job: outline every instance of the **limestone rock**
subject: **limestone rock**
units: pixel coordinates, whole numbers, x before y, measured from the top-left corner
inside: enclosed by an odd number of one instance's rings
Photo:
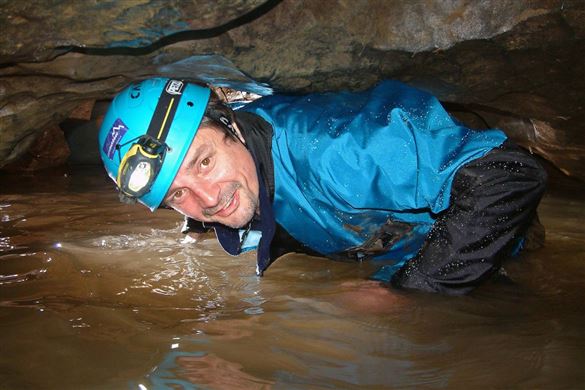
[[[583,135],[585,84],[585,4],[582,0],[480,0],[471,2],[462,0],[362,1],[335,0],[277,1],[134,0],[89,2],[64,0],[20,1],[0,0],[0,167],[23,154],[30,143],[29,139],[46,127],[63,121],[83,102],[109,98],[130,81],[156,75],[196,78],[222,86],[258,91],[299,92],[367,88],[383,78],[396,78],[431,92],[447,103],[455,103],[469,112],[482,115],[489,125],[502,127],[517,140],[556,165],[567,174],[584,180],[585,140]]]
[[[70,151],[62,130],[58,125],[53,125],[44,129],[38,134],[27,137],[27,140],[22,144],[25,149],[20,155],[18,159],[5,167],[6,170],[15,171],[34,171],[61,166],[67,161]]]

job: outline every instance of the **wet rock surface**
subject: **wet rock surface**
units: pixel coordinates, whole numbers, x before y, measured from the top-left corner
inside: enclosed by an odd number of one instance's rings
[[[584,181],[585,138],[583,134],[585,85],[585,3],[581,1],[526,0],[440,1],[286,1],[166,1],[143,0],[100,2],[49,1],[0,1],[0,166],[22,159],[41,132],[70,118],[78,107],[88,101],[108,99],[130,81],[159,74],[180,77],[197,77],[245,86],[252,79],[270,86],[277,92],[302,92],[366,88],[385,78],[395,78],[434,93],[453,111],[480,127],[495,126],[503,128],[511,137],[552,163],[566,174]]]

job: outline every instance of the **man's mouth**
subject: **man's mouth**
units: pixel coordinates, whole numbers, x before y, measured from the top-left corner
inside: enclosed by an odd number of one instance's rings
[[[238,208],[239,204],[239,192],[237,189],[228,199],[223,207],[215,213],[216,216],[223,217],[228,217],[230,215]]]

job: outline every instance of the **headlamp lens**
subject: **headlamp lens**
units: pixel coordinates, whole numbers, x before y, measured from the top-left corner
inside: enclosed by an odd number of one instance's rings
[[[136,166],[131,172],[128,182],[128,189],[133,192],[137,193],[147,186],[151,179],[153,170],[151,166],[151,162],[147,161],[140,161]]]
[[[123,157],[119,167],[117,182],[118,186],[123,193],[131,197],[139,198],[149,192],[162,166],[167,149],[166,145],[147,135],[144,135],[139,138],[129,149]]]

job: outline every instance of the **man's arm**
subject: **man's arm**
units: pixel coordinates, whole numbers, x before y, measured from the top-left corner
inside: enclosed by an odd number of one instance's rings
[[[536,209],[545,189],[546,173],[536,160],[525,151],[507,141],[500,147],[493,150],[485,156],[467,164],[458,171],[453,183],[449,208],[439,216],[419,253],[394,274],[390,282],[393,287],[443,293],[451,295],[461,295],[470,291],[500,269],[503,259],[516,249],[528,227],[536,215]]]

